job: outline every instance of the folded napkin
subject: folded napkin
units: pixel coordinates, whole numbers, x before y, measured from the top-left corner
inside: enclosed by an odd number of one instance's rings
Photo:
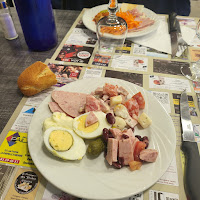
[[[171,46],[171,41],[168,29],[168,23],[162,20],[160,20],[159,26],[157,30],[151,33],[141,37],[131,38],[128,39],[130,40],[137,44],[152,48],[157,50],[163,52],[170,54],[172,53]],[[192,44],[192,42],[196,34],[196,31],[190,28],[185,26],[181,26],[181,30],[183,39],[186,41],[188,45]],[[179,56],[181,55],[176,55]]]

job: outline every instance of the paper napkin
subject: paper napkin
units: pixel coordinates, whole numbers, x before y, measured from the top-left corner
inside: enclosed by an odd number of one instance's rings
[[[152,48],[157,50],[163,52],[170,54],[172,53],[171,46],[171,41],[168,29],[168,23],[162,20],[160,20],[159,26],[157,30],[151,33],[141,37],[131,38],[127,38],[137,44]],[[181,26],[181,30],[183,39],[186,41],[188,45],[192,44],[192,42],[196,34],[196,31],[190,28],[185,26]],[[181,55],[176,55],[179,56]]]

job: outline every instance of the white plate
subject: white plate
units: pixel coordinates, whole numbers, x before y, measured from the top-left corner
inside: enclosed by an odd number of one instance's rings
[[[175,129],[171,118],[165,110],[152,94],[140,87],[129,82],[117,79],[109,78],[99,78],[97,79],[86,79],[77,81],[69,84],[58,89],[61,90],[75,92],[89,93],[98,87],[103,86],[106,82],[117,85],[120,85],[127,89],[131,95],[141,91],[146,101],[146,107],[144,111],[149,115],[153,122],[149,128],[145,129],[141,129],[135,128],[135,134],[149,137],[150,143],[149,148],[153,148],[159,150],[159,155],[155,163],[144,164],[141,168],[142,169],[131,172],[128,167],[124,167],[121,169],[115,169],[107,164],[102,153],[99,157],[93,160],[89,159],[85,156],[81,161],[63,161],[53,156],[45,147],[43,143],[42,123],[46,118],[51,116],[51,112],[49,111],[48,104],[51,100],[50,95],[45,99],[36,111],[31,122],[28,134],[28,145],[31,156],[37,168],[46,179],[64,192],[83,198],[90,199],[102,199],[107,200],[124,198],[141,192],[147,189],[155,183],[165,172],[169,166],[175,153],[176,137]]]
[[[143,29],[139,31],[135,32],[128,32],[127,34],[127,38],[143,36],[150,33],[154,31],[158,28],[159,24],[159,19],[157,15],[157,14],[150,10],[146,8],[143,9],[145,10],[143,10],[146,15],[146,16],[155,21],[155,23],[154,24]],[[108,5],[106,4],[98,6],[97,6],[87,10],[84,12],[83,17],[82,19],[85,26],[90,30],[94,32],[96,32],[96,25],[92,18],[96,17],[94,16],[100,12],[100,11],[105,10],[108,8]],[[121,4],[118,4],[118,5],[120,9]]]

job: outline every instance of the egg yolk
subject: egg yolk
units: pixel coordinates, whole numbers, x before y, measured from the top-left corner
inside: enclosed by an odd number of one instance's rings
[[[72,146],[73,142],[73,138],[71,134],[69,132],[61,130],[55,130],[51,132],[49,138],[49,142],[53,149],[55,149],[57,151],[67,151]]]
[[[81,116],[78,120],[79,124],[78,125],[78,130],[83,131],[85,133],[90,133],[94,131],[98,128],[99,124],[99,122],[97,122],[87,127],[85,127],[85,123],[87,116],[88,115],[85,115]]]

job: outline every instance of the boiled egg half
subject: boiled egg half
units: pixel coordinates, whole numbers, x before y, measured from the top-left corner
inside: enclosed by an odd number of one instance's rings
[[[47,149],[54,155],[64,160],[81,160],[85,154],[86,152],[86,146],[82,138],[81,138],[75,134],[73,130],[68,129],[60,127],[51,127],[44,132],[44,143]]]
[[[74,117],[73,124],[73,129],[76,133],[78,135],[82,138],[88,139],[92,139],[97,137],[101,135],[104,128],[108,128],[107,129],[111,128],[111,124],[108,123],[106,118],[106,114],[101,111],[98,111],[94,112],[93,110],[93,112],[98,119],[98,122],[95,123],[87,127],[86,128],[85,123],[87,116],[90,113],[85,113],[75,118]]]
[[[65,113],[55,112],[54,112],[51,117],[45,119],[43,123],[43,131],[45,131],[51,127],[63,127],[68,129],[72,129],[73,118],[68,116],[67,117]]]

